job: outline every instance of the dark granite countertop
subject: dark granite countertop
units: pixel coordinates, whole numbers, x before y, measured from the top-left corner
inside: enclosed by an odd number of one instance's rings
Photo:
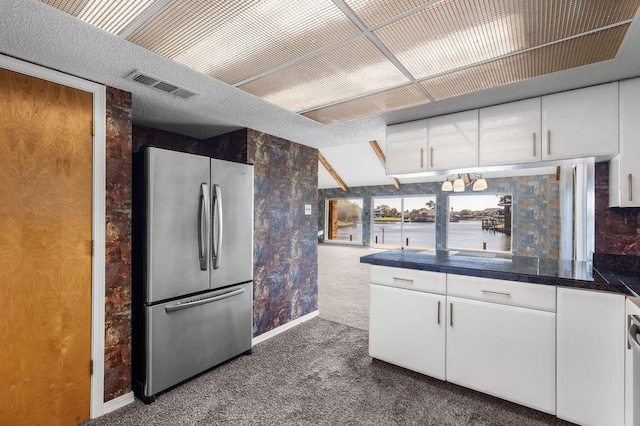
[[[509,258],[490,257],[482,254],[477,255],[445,252],[428,252],[401,250],[390,250],[361,257],[360,262],[368,264],[439,272],[547,285],[552,285],[620,293],[637,297],[640,292],[640,278],[635,270],[623,272],[593,267],[591,262],[544,259],[514,256]]]

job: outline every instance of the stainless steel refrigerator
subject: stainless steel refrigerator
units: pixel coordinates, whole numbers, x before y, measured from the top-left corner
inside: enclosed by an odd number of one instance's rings
[[[139,260],[134,264],[133,355],[134,392],[146,402],[153,402],[156,394],[235,356],[251,350],[252,323],[253,235],[253,166],[150,147],[134,157],[134,257]]]

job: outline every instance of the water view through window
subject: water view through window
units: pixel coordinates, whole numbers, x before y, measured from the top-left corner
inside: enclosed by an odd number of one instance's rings
[[[509,193],[497,195],[452,195],[448,196],[449,208],[449,223],[447,223],[447,248],[453,250],[470,251],[511,252],[511,205],[512,197]],[[436,197],[429,195],[390,197],[373,197],[373,210],[372,245],[377,248],[400,248],[435,251],[436,217]]]
[[[374,247],[385,248],[398,248],[402,247],[414,249],[435,250],[436,197],[429,195],[421,195],[417,196],[393,197],[374,197],[372,201],[374,207],[373,214],[373,230],[372,241]]]
[[[500,195],[449,195],[449,221],[447,231],[448,239],[447,248],[454,250],[462,250],[511,252],[512,197],[509,193]]]

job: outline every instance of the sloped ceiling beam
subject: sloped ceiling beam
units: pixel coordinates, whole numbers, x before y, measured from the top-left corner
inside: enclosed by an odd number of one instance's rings
[[[343,191],[348,192],[348,187],[336,171],[321,153],[318,150],[318,159],[328,172],[343,190]]]
[[[372,148],[379,159],[384,169],[385,167],[386,169],[386,158],[380,147],[377,142],[378,141],[373,140],[369,142]],[[393,177],[390,177],[391,180],[393,184],[396,189],[400,189],[400,184],[397,178]]]

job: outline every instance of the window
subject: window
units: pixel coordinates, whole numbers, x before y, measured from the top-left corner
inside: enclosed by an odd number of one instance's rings
[[[354,199],[331,199],[327,200],[327,216],[325,234],[326,236],[325,241],[330,242],[351,243],[362,244],[362,212],[363,202],[362,198],[356,198]]]
[[[416,196],[394,197],[373,197],[372,202],[373,207],[372,246],[378,248],[403,248],[421,250],[435,250],[436,197],[431,195],[420,195]]]
[[[493,195],[452,195],[448,197],[449,203],[449,222],[447,228],[448,242],[447,240],[447,249],[454,250],[500,252],[511,252],[512,204],[512,194],[495,194]]]

